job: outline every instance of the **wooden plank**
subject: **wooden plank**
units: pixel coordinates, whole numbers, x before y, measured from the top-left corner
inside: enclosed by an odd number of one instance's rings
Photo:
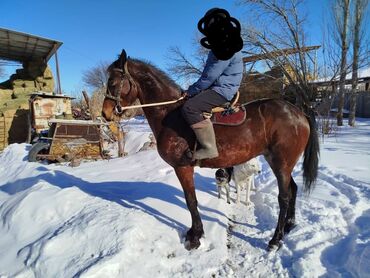
[[[293,54],[301,52],[306,52],[314,50],[319,48],[322,47],[318,45],[316,46],[302,47],[300,50],[296,48],[288,48],[269,52],[245,57],[244,56],[243,61],[244,63],[248,62],[252,62],[260,60],[270,59],[275,58],[281,56]]]
[[[73,125],[99,125],[97,126],[104,125],[109,125],[109,123],[105,123],[97,121],[87,120],[75,120],[57,119],[50,119],[49,122],[52,123],[57,123]]]

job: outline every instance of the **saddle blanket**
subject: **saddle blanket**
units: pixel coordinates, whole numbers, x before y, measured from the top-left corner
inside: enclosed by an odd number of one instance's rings
[[[211,120],[213,124],[219,125],[236,126],[240,125],[245,121],[246,117],[246,111],[244,107],[240,106],[235,110],[229,111],[227,108],[225,111],[212,113]]]

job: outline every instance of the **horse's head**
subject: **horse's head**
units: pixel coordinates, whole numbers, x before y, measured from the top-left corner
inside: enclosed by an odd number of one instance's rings
[[[124,49],[121,54],[117,60],[109,66],[108,70],[109,76],[105,98],[103,103],[102,112],[103,117],[108,120],[112,120],[116,117],[121,117],[124,113],[126,111],[121,108],[131,105],[137,98],[137,90],[136,85],[133,79],[128,70],[128,66],[127,55]]]

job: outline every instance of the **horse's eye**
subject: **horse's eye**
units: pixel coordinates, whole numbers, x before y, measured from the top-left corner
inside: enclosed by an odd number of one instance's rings
[[[108,80],[108,84],[109,86],[113,86],[114,84],[114,80],[110,78]]]

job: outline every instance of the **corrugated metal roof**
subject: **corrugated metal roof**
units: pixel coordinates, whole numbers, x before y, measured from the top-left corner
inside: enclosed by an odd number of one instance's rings
[[[0,59],[22,62],[30,60],[39,58],[44,59],[46,63],[62,44],[62,42],[57,41],[29,34],[2,28],[0,28]]]

